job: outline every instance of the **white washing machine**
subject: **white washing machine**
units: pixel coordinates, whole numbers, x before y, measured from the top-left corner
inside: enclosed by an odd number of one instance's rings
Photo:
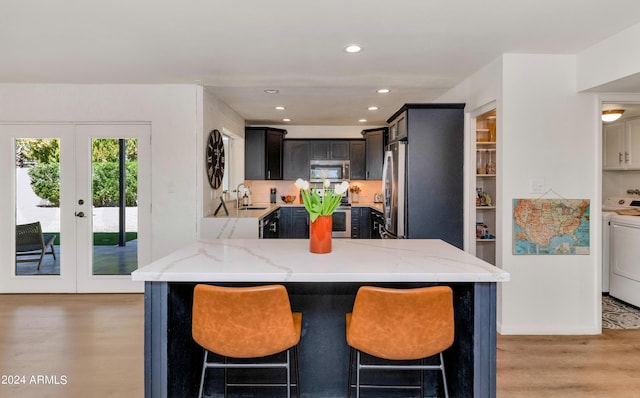
[[[608,198],[603,202],[602,213],[602,292],[608,293],[610,289],[610,221],[612,216],[616,215],[615,210],[623,209],[627,209],[630,207],[630,203],[634,201],[634,198]]]
[[[633,305],[640,307],[640,216],[620,215],[616,214],[610,217],[609,226],[609,265],[610,269],[609,278],[609,294],[613,297]],[[628,208],[640,208],[640,199],[631,199],[623,204]]]

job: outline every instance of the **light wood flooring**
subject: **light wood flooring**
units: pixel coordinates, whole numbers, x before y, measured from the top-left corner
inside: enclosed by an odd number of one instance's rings
[[[26,385],[0,384],[0,397],[24,398],[41,397],[61,398],[100,397],[134,398],[144,396],[143,375],[143,294],[124,295],[0,295],[0,373],[4,381],[5,376],[26,376]],[[632,330],[606,330],[600,336],[498,336],[497,367],[497,396],[501,398],[582,397],[640,397],[640,329]],[[48,382],[67,380],[66,384],[29,384],[32,376],[48,376]]]
[[[144,396],[144,339],[143,294],[85,295],[71,295],[0,295],[0,373],[6,383],[5,376],[25,376],[26,384],[9,385],[0,383],[0,397],[25,398],[85,398],[131,398]],[[38,384],[38,376],[49,376],[42,381],[62,383],[65,376],[67,384]],[[35,383],[31,385],[32,375]]]

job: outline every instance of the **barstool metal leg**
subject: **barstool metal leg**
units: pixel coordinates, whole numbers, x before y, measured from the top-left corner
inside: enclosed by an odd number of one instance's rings
[[[300,388],[299,367],[299,358],[297,345],[293,347],[294,359],[294,363],[296,387],[296,398],[300,398]]]
[[[360,398],[360,381],[361,361],[361,354],[359,350],[356,350],[356,398]]]
[[[205,373],[207,368],[206,363],[207,365],[208,352],[205,348],[204,352],[204,356],[203,365],[202,369],[200,386],[199,391],[198,398],[202,398],[203,394],[203,389],[205,377]]]
[[[286,367],[286,374],[287,380],[286,384],[287,392],[287,398],[291,398],[291,365],[291,359],[290,350],[286,350],[286,360],[287,358]]]
[[[351,394],[353,378],[352,375],[353,375],[354,357],[354,348],[350,347],[350,356],[349,360],[348,377],[348,382],[347,389],[348,387],[347,396],[349,398],[351,398]]]
[[[228,394],[228,369],[226,366],[223,370],[224,378],[224,389],[223,394],[224,398],[227,398]],[[224,363],[227,364],[228,362],[228,357],[225,356],[224,359]]]
[[[424,398],[424,369],[421,369],[420,372],[420,398]],[[423,367],[425,364],[425,360],[423,357],[420,362],[420,363]]]
[[[443,380],[444,390],[445,394],[445,398],[449,398],[448,391],[447,382],[445,372],[443,356],[443,353],[440,353],[440,366],[442,374]]]

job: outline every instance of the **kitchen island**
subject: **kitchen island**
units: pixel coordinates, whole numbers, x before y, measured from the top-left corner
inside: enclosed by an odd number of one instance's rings
[[[287,286],[293,310],[303,312],[303,330],[299,348],[302,397],[345,397],[349,351],[345,339],[344,314],[351,310],[355,294],[360,285],[403,287],[442,285],[451,286],[454,292],[456,332],[454,345],[444,353],[451,397],[495,397],[496,283],[508,281],[509,274],[440,240],[362,240],[334,239],[332,253],[322,255],[309,253],[307,240],[291,239],[225,239],[209,241],[198,241],[134,272],[132,279],[145,282],[145,397],[181,397],[197,395],[203,350],[191,339],[191,312],[193,288],[197,282],[233,286],[279,283]],[[217,384],[212,381],[207,394],[218,397]],[[268,390],[264,396],[273,396],[274,390]]]

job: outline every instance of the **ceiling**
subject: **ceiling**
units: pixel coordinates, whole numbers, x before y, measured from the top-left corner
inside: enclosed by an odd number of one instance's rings
[[[404,103],[432,101],[444,92],[503,53],[574,54],[606,38],[640,22],[640,0],[483,0],[396,0],[392,2],[377,0],[182,0],[1,0],[0,5],[0,83],[71,83],[202,84],[246,119],[248,124],[283,124],[282,119],[289,118],[294,125],[380,125]],[[621,91],[640,91],[640,77],[628,82],[614,82]],[[344,51],[345,45],[358,42],[364,50],[351,55]],[[376,89],[385,87],[392,92],[378,95]],[[265,89],[278,89],[279,94],[265,94]],[[277,105],[285,106],[285,110],[274,110]],[[378,106],[376,111],[366,110],[370,106]]]

